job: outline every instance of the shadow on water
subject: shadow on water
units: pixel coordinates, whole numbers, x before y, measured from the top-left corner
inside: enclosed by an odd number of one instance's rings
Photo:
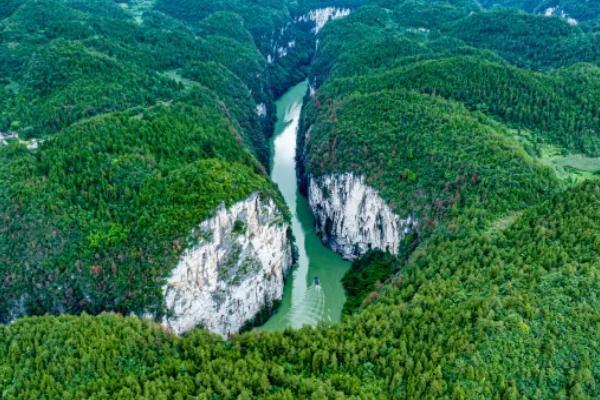
[[[275,127],[273,142],[273,165],[271,177],[277,183],[292,214],[292,227],[299,253],[298,267],[292,271],[284,289],[284,294],[281,305],[266,323],[255,329],[263,331],[283,330],[288,327],[299,328],[305,325],[314,325],[320,322],[334,322],[340,319],[345,297],[341,279],[350,266],[349,263],[323,245],[316,233],[313,216],[306,199],[299,193],[296,180],[295,161],[296,139],[303,98],[308,84],[304,82],[292,88],[276,102],[278,120]],[[314,277],[319,277],[319,285],[314,282]]]

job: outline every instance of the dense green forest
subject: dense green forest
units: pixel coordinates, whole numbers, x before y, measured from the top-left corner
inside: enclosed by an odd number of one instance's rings
[[[276,199],[285,214],[287,209],[266,173],[269,157],[268,141],[273,125],[273,97],[290,81],[302,79],[303,75],[275,76],[285,68],[268,63],[257,28],[268,21],[274,31],[286,23],[292,13],[283,3],[254,22],[255,12],[229,8],[228,12],[214,8],[214,2],[196,2],[195,9],[210,8],[198,24],[188,24],[161,12],[163,5],[150,2],[117,3],[111,0],[27,0],[3,3],[0,15],[1,132],[16,132],[20,138],[0,147],[0,213],[3,224],[0,234],[0,320],[7,321],[20,314],[71,313],[108,311],[163,314],[161,286],[189,240],[190,230],[222,204],[229,205],[257,191]],[[304,65],[315,44],[299,44],[288,52],[293,64]],[[307,27],[301,35],[313,35]]]
[[[587,33],[577,26],[572,26],[560,19],[543,17],[507,10],[499,10],[487,13],[477,13],[447,25],[442,29],[447,33],[463,40],[470,45],[495,51],[509,61],[518,65],[540,70],[570,65],[577,62],[600,62],[600,36],[596,33]]]
[[[188,241],[187,235],[198,222],[209,216],[221,202],[229,204],[245,198],[256,190],[277,198],[277,193],[261,172],[261,168],[231,132],[232,126],[222,115],[209,108],[175,103],[142,110],[98,116],[72,126],[42,145],[41,152],[34,154],[16,144],[2,148],[0,153],[5,161],[0,167],[2,219],[6,224],[2,233],[0,270],[4,277],[0,316],[4,320],[9,319],[16,300],[23,301],[28,313],[69,312],[112,310],[126,312],[160,311],[161,306],[161,278],[168,274],[170,265],[174,265],[181,250],[173,243]],[[202,127],[197,121],[205,121]]]
[[[506,229],[481,233],[458,239],[437,238],[415,252],[402,274],[369,297],[370,304],[338,325],[267,334],[248,333],[225,341],[198,330],[183,338],[175,337],[149,322],[115,316],[49,317],[28,318],[0,328],[0,384],[4,398],[60,397],[65,398],[173,398],[191,396],[202,398],[257,398],[280,399],[307,398],[462,398],[597,398],[600,369],[598,320],[600,213],[600,187],[596,181],[576,188],[529,210]]]
[[[511,11],[473,13],[471,6],[453,7],[444,2],[433,2],[449,10],[446,14],[454,17],[455,21],[422,23],[416,16],[429,10],[430,6],[417,2],[406,2],[394,8],[397,12],[371,7],[362,8],[349,17],[324,28],[322,42],[312,65],[314,84],[321,87],[312,107],[324,110],[315,128],[322,128],[330,142],[318,147],[328,155],[319,160],[319,166],[307,161],[307,167],[319,171],[326,162],[340,170],[346,168],[341,165],[355,156],[356,152],[340,151],[332,157],[331,140],[337,147],[346,145],[337,135],[355,137],[359,133],[344,122],[336,123],[337,112],[353,97],[381,92],[371,98],[381,104],[384,96],[396,101],[398,96],[383,94],[389,91],[398,92],[415,90],[422,94],[462,103],[474,118],[492,127],[510,142],[523,149],[538,163],[555,167],[563,161],[569,163],[570,159],[558,160],[558,155],[548,162],[548,153],[584,153],[591,158],[598,155],[599,110],[598,63],[581,63],[586,57],[561,69],[541,72],[529,65],[522,65],[502,48],[487,43],[462,41],[469,35],[488,41],[490,35],[479,32],[477,26],[466,22],[486,18],[485,28],[512,19],[530,18],[529,24],[514,32],[503,29],[497,30],[511,37],[500,42],[510,43],[520,55],[532,46],[545,47],[544,41],[558,40],[553,34],[530,34],[536,26],[556,25],[568,33],[573,28],[563,21]],[[410,161],[403,157],[396,162],[387,154],[369,152],[356,157],[367,171],[390,176],[382,190],[399,185],[397,177],[404,173],[402,165]],[[387,147],[392,130],[380,125],[381,140],[369,130],[367,140]],[[386,113],[388,108],[366,105],[375,118],[362,117],[352,122],[352,127],[372,122],[379,113]],[[389,166],[384,170],[364,165],[364,161],[373,160],[382,156]],[[317,120],[316,113],[308,110],[305,114],[304,130]],[[394,190],[389,199],[396,193],[405,202],[404,190]],[[414,17],[404,19],[409,4]],[[591,40],[597,36],[583,33],[577,36]],[[595,49],[583,45],[577,48],[584,52]],[[422,158],[417,157],[415,163],[426,168]],[[553,61],[544,59],[544,68],[548,68]],[[388,7],[394,7],[391,3],[379,2]],[[402,116],[402,107],[394,115]],[[453,147],[463,153],[463,147]],[[382,119],[394,118],[389,114]],[[416,124],[417,120],[404,122]],[[422,191],[415,191],[422,198]],[[397,170],[389,167],[399,165]]]
[[[486,7],[505,7],[522,9],[528,12],[546,14],[552,10],[552,15],[561,15],[563,12],[565,16],[569,16],[574,18],[578,21],[584,21],[597,18],[600,11],[600,4],[595,1],[559,0],[482,0],[481,4]]]
[[[581,32],[564,21],[507,10],[477,12],[470,1],[452,5],[447,2],[378,2],[382,7],[363,7],[347,18],[325,27],[311,70],[313,82],[320,89],[306,103],[299,145],[304,148],[301,174],[305,185],[308,176],[351,171],[361,173],[403,217],[410,216],[421,221],[416,230],[423,242],[433,233],[454,237],[495,224],[503,225],[524,209],[575,182],[600,171],[598,160],[600,93],[597,62],[587,57],[596,47],[571,42],[571,38],[596,41],[596,35]],[[570,42],[572,60],[549,58],[558,55],[554,50],[548,52],[549,43],[562,40],[556,29]],[[437,14],[436,19],[429,16],[433,9]],[[558,63],[565,66],[559,69],[552,68]],[[526,55],[529,50],[537,56]]]
[[[600,8],[594,0],[294,0],[2,0],[0,7],[0,323],[0,364],[0,399],[66,398],[355,399],[583,399],[600,397],[600,180]],[[256,192],[274,200],[287,219],[290,215],[278,190],[268,177],[275,99],[293,84],[309,78],[300,127],[298,159],[301,185],[311,176],[349,172],[362,175],[398,215],[420,221],[402,243],[398,256],[376,251],[356,260],[343,280],[348,295],[342,322],[271,333],[246,332],[225,340],[198,327],[180,338],[153,321],[165,314],[162,285],[185,248],[199,239],[189,232],[222,204],[230,205]],[[306,14],[324,7],[349,7],[351,15],[328,23],[316,34]]]
[[[534,131],[538,140],[555,143],[572,151],[578,151],[597,157],[600,153],[600,109],[598,105],[600,89],[600,68],[590,64],[577,64],[552,73],[539,73],[484,59],[480,57],[463,55],[416,62],[400,68],[388,68],[380,73],[372,73],[360,78],[353,77],[332,82],[331,88],[324,91],[328,96],[354,92],[368,93],[394,88],[403,88],[416,90],[422,93],[439,96],[461,102],[471,111],[478,111],[500,119],[510,127]],[[345,76],[344,71],[336,70],[336,76]]]
[[[349,170],[364,174],[369,182],[380,190],[382,196],[403,216],[415,214],[422,223],[419,228],[422,234],[428,233],[447,217],[459,218],[467,214],[470,223],[481,223],[480,216],[484,220],[534,204],[557,187],[558,183],[549,169],[537,163],[499,127],[476,115],[472,115],[461,105],[430,96],[403,90],[387,90],[364,94],[354,93],[348,96],[320,102],[322,110],[311,133],[312,139],[306,146],[308,156],[306,173],[318,175]],[[447,228],[452,230],[465,228],[466,221]]]

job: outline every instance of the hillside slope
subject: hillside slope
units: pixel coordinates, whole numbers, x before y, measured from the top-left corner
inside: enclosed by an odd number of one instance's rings
[[[583,399],[600,397],[600,272],[600,52],[596,8],[569,1],[381,0],[159,0],[153,3],[139,0],[9,0],[0,5],[0,320],[0,397],[10,399],[65,398],[338,399]],[[275,98],[290,85],[307,77],[310,84],[301,117],[296,158],[300,189],[305,192],[324,244],[356,261],[344,280],[349,298],[342,322],[271,333],[239,332],[242,326],[277,303],[294,257],[289,211],[267,174]],[[562,11],[582,19],[576,25]],[[546,7],[555,7],[553,16],[544,16]]]
[[[597,296],[600,286],[598,242],[600,235],[600,186],[594,181],[553,199],[527,212],[506,230],[454,240],[435,240],[415,254],[406,269],[358,314],[338,325],[269,334],[246,334],[225,342],[198,331],[185,338],[174,337],[149,324],[136,319],[111,316],[43,318],[24,319],[0,329],[0,380],[6,397],[31,398],[43,394],[62,397],[121,398],[149,398],[179,396],[230,398],[428,398],[592,398],[600,394],[595,383],[600,377]],[[40,367],[26,368],[34,363]]]
[[[273,99],[286,83],[304,78],[302,69],[283,76],[288,65],[271,66],[262,36],[274,34],[294,20],[287,4],[261,9],[260,18],[253,21],[252,2],[239,1],[239,9],[206,8],[198,1],[187,12],[204,10],[201,18],[190,24],[168,15],[163,3],[131,1],[117,3],[111,0],[17,0],[0,7],[0,199],[0,217],[4,223],[0,233],[0,321],[7,322],[24,315],[113,311],[173,319],[199,297],[191,293],[212,288],[214,296],[206,299],[219,312],[235,315],[226,301],[251,280],[258,288],[249,310],[269,309],[281,296],[284,277],[293,261],[288,212],[276,187],[269,181],[266,169],[270,157],[268,142],[273,124]],[[301,65],[315,46],[311,20],[293,31],[305,38],[286,53]],[[171,274],[190,260],[195,273],[210,277],[211,283],[193,278],[191,270],[178,282]],[[234,321],[232,332],[254,316],[245,314]],[[210,272],[199,251],[206,257],[219,253]],[[168,298],[170,283],[188,289]],[[227,237],[221,243],[207,227]],[[256,249],[268,250],[272,261]],[[229,334],[231,329],[220,327],[217,331]]]

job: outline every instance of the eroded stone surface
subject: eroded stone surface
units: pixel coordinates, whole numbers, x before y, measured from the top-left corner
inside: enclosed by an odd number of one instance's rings
[[[264,199],[258,194],[254,194],[247,199],[228,208],[220,207],[214,217],[202,222],[195,232],[195,236],[199,237],[197,244],[184,252],[163,289],[167,309],[170,314],[162,322],[179,334],[200,325],[215,333],[227,336],[236,333],[264,307],[269,307],[283,295],[284,277],[293,262],[291,242],[288,233],[289,225],[272,199]]]
[[[414,227],[417,223],[411,215],[403,219],[396,215],[380,196],[376,190],[365,184],[363,177],[359,177],[348,173],[329,175],[317,178],[309,177],[308,192],[309,203],[315,216],[318,233],[327,245],[347,259],[352,259],[365,253],[371,249],[380,249],[396,255],[401,241]]]

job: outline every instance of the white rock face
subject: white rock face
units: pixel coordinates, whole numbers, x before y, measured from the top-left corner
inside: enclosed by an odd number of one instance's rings
[[[315,28],[313,28],[313,33],[318,34],[323,27],[330,21],[348,16],[351,12],[351,10],[347,8],[326,7],[324,8],[316,9],[312,10],[308,13],[299,18],[300,21],[313,21],[315,24]]]
[[[237,332],[263,308],[282,298],[285,275],[293,263],[291,242],[288,236],[288,224],[272,199],[262,199],[257,193],[229,208],[220,207],[214,217],[203,222],[194,232],[199,239],[196,245],[184,252],[163,289],[166,307],[172,313],[162,321],[179,335],[199,325],[225,337]]]
[[[7,145],[9,139],[17,139],[18,141],[18,134],[15,132],[4,132],[0,131],[0,145]]]
[[[567,15],[566,19],[567,23],[568,23],[572,26],[574,26],[578,25],[578,21],[575,18],[569,17]]]
[[[280,46],[280,47],[277,48],[277,55],[279,58],[283,58],[287,56],[289,50],[294,48],[296,44],[296,41],[294,40],[290,40],[285,47]]]
[[[16,132],[4,132],[0,131],[0,146],[7,145],[9,140],[17,140],[21,144],[25,145],[28,150],[37,150],[40,144],[43,143],[43,140],[37,139],[25,140],[21,140]]]
[[[267,114],[267,109],[265,104],[263,103],[261,103],[256,106],[256,114],[260,117],[265,117]]]
[[[564,19],[569,24],[573,26],[578,25],[578,21],[574,18],[570,17],[566,12],[558,7],[550,7],[544,10],[544,16],[549,17],[555,16],[556,15],[560,16],[560,18]]]
[[[365,253],[371,249],[380,249],[394,254],[398,253],[400,242],[416,226],[416,222],[412,216],[402,219],[394,213],[391,209],[373,188],[366,185],[363,177],[357,177],[350,173],[330,175],[317,178],[309,177],[308,192],[309,203],[316,219],[317,229],[322,238],[327,245],[347,259],[352,259]]]

